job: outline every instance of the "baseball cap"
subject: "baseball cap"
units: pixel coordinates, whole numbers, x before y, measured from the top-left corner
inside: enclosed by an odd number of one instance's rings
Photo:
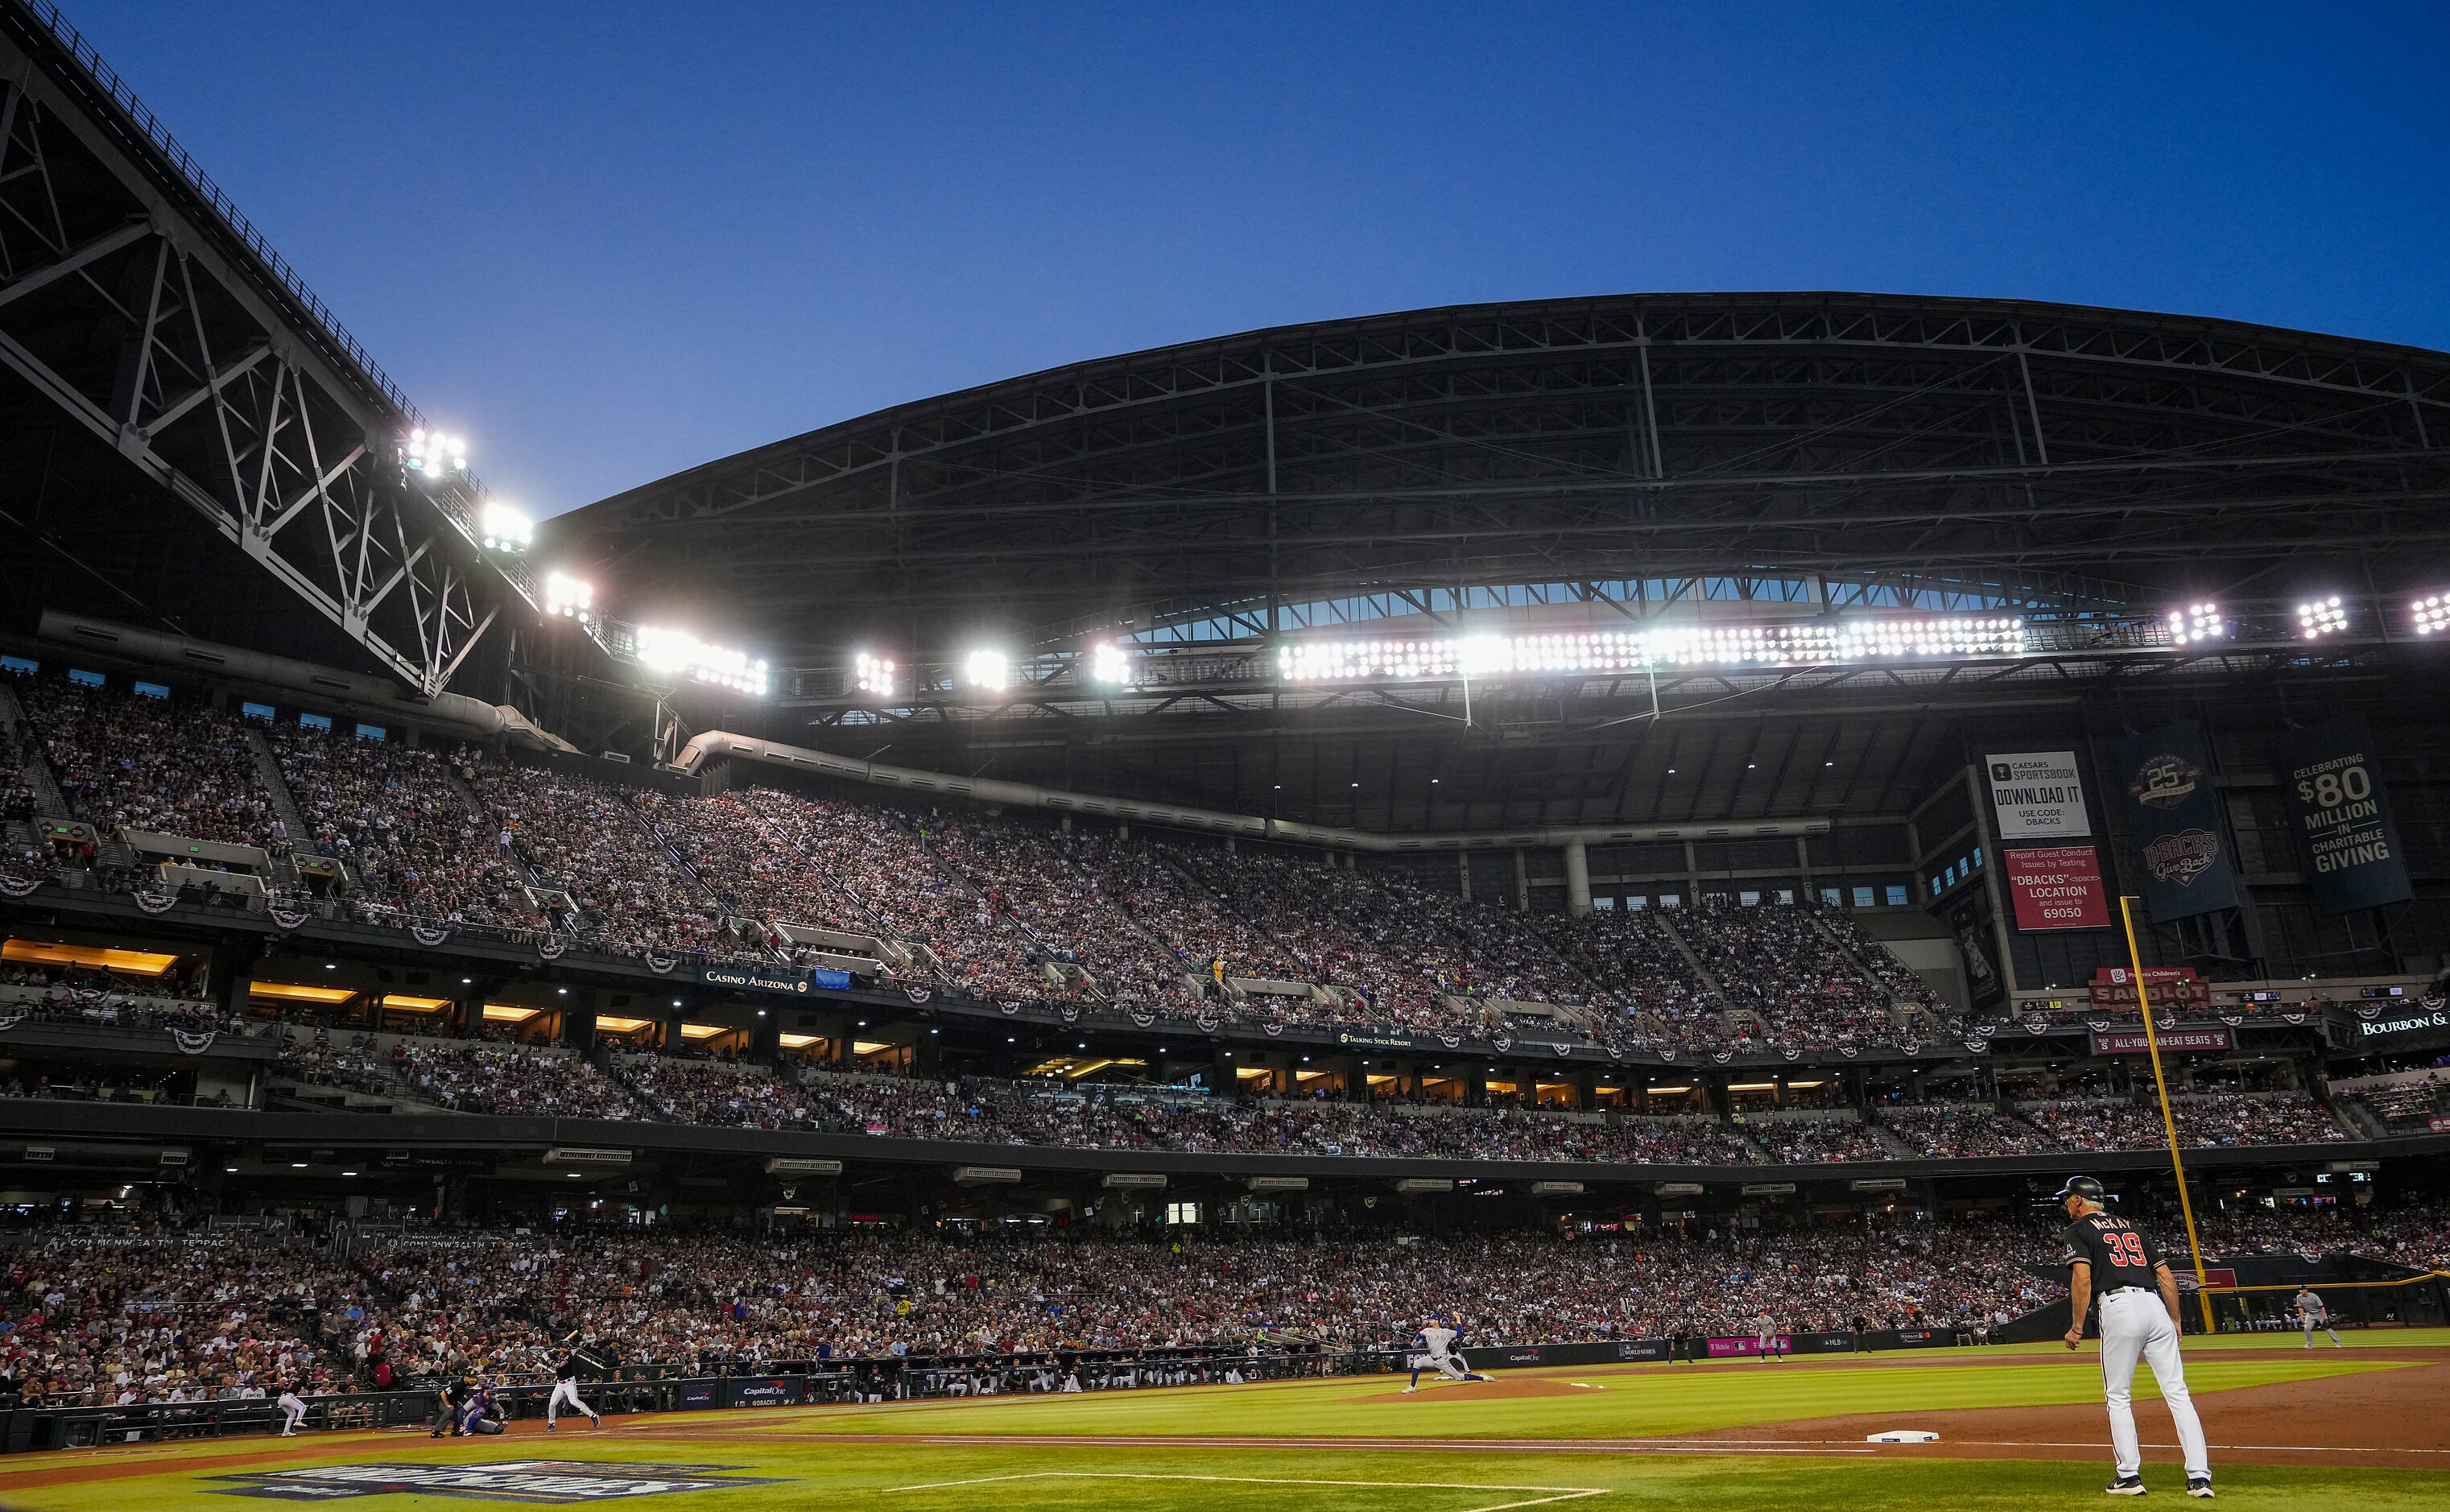
[[[2104,1196],[2104,1189],[2097,1179],[2083,1175],[2075,1175],[2068,1178],[2063,1186],[2053,1196],[2053,1201],[2063,1201],[2070,1196],[2077,1196],[2092,1202],[2100,1202]]]

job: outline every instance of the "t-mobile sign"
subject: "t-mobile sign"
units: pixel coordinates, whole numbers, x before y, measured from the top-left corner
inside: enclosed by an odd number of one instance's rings
[[[2108,928],[2110,921],[2097,852],[2092,845],[2072,845],[2003,850],[2004,873],[2012,899],[2017,927],[2023,931]]]

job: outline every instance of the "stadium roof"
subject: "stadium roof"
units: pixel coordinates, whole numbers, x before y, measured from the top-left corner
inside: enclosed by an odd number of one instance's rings
[[[703,720],[892,761],[1245,807],[1376,827],[1863,810],[1896,811],[1948,766],[1923,727],[1999,702],[2074,704],[2070,678],[2135,671],[2110,654],[2149,649],[2151,669],[2235,670],[2239,659],[2175,656],[2155,630],[2171,604],[2210,597],[2267,622],[2308,591],[2350,591],[2370,607],[2357,639],[2386,639],[2379,608],[2450,574],[2450,355],[2225,321],[2024,302],[1835,293],[1643,295],[1451,308],[1284,327],[1082,363],[876,413],[708,464],[584,508],[547,526],[546,558],[593,576],[600,605],[752,648],[781,667],[776,716]],[[1273,656],[1304,637],[1606,630],[1913,611],[2018,614],[2055,655],[2046,664],[1760,679],[1569,680],[1486,688],[1288,688]],[[1511,743],[1543,755],[1481,763],[1488,788],[1467,817],[1426,806],[1345,807],[1341,795],[1452,785],[1462,746]],[[1787,774],[1753,799],[1731,790],[1680,810],[1670,775],[1743,755],[1743,771]],[[975,647],[1001,649],[1019,669],[1009,697],[964,696],[962,659]],[[1105,641],[1157,668],[1123,690],[1093,686],[1084,657]],[[858,651],[897,663],[890,697],[858,687]],[[1647,718],[1768,691],[1672,729]],[[1777,712],[1776,735],[1729,732]]]
[[[946,651],[991,627],[1031,647],[1107,629],[1274,624],[1368,594],[1396,595],[1423,612],[1440,591],[1795,573],[1885,581],[1901,592],[1949,586],[2019,601],[2233,590],[2247,574],[2301,553],[2439,549],[2442,532],[2425,517],[2450,473],[2450,356],[2218,320],[2008,301],[1810,293],[1653,295],[1462,307],[1278,328],[1074,365],[877,413],[718,460],[553,521],[551,541],[639,615],[719,616],[795,660],[826,661],[856,642]]]

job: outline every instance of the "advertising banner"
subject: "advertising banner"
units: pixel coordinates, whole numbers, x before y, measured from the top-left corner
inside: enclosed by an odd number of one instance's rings
[[[2387,795],[2380,778],[2369,726],[2362,716],[2347,716],[2297,733],[2280,745],[2281,788],[2314,905],[2322,913],[2340,914],[2410,900],[2412,888]]]
[[[1884,1337],[1896,1340],[1896,1347],[1912,1348],[1954,1346],[1957,1338],[1954,1329],[1899,1329],[1873,1336],[1876,1347]]]
[[[699,979],[705,984],[736,990],[765,992],[804,998],[812,990],[808,975],[778,967],[707,964],[701,967]]]
[[[680,1382],[675,1392],[677,1405],[682,1409],[706,1409],[717,1406],[721,1398],[722,1382],[717,1379],[695,1379]]]
[[[2435,1049],[2450,1044],[2450,1007],[2427,1007],[2421,1003],[2406,1003],[2369,1019],[2352,1014],[2338,1015],[2333,1040],[2355,1054]]]
[[[2234,1035],[2226,1025],[2156,1028],[2154,1034],[2161,1052],[2224,1052],[2234,1048]],[[2141,1027],[2131,1030],[2090,1030],[2091,1055],[2145,1055],[2150,1050],[2150,1040]]]
[[[2004,984],[1993,960],[1992,938],[1986,907],[1987,894],[1976,888],[1951,907],[1945,920],[1956,942],[1965,967],[1970,1002],[1974,1008],[1984,1007],[2003,996]]]
[[[2024,840],[2088,837],[2090,831],[2079,770],[2073,751],[1991,754],[1984,757],[1997,825],[1996,833],[2002,846]]]
[[[2018,930],[2030,932],[2061,929],[2099,929],[2110,924],[2096,847],[2086,844],[2003,850],[2004,872]]]
[[[2237,896],[2225,823],[2201,728],[2190,722],[2173,724],[2122,742],[2118,770],[2122,788],[2114,801],[2123,805],[2143,871],[2142,891],[2149,917],[2157,922],[2196,916],[2237,905]]]
[[[1747,1335],[1739,1337],[1710,1337],[1707,1342],[1707,1355],[1712,1358],[1757,1355],[1761,1353],[1757,1336]],[[1788,1334],[1781,1333],[1772,1335],[1778,1353],[1793,1353],[1793,1340]]]
[[[801,1376],[768,1376],[727,1380],[727,1405],[733,1407],[775,1406],[800,1405],[807,1381]]]
[[[2154,1009],[2166,1017],[2180,1011],[2208,1011],[2212,1003],[2212,987],[2191,968],[2147,968],[2145,974]],[[2094,1006],[2134,1009],[2138,1006],[2138,995],[2132,972],[2127,967],[2096,968],[2088,993]]]
[[[1661,1361],[1668,1358],[1670,1340],[1663,1338],[1638,1338],[1604,1342],[1507,1347],[1468,1347],[1460,1351],[1469,1368],[1484,1370],[1533,1367],[1571,1367],[1630,1361]]]

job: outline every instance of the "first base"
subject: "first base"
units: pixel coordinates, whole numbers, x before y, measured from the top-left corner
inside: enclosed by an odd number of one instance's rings
[[[1867,1435],[1865,1442],[1878,1444],[1918,1444],[1938,1442],[1939,1436],[1935,1431],[1900,1429],[1884,1431]]]

